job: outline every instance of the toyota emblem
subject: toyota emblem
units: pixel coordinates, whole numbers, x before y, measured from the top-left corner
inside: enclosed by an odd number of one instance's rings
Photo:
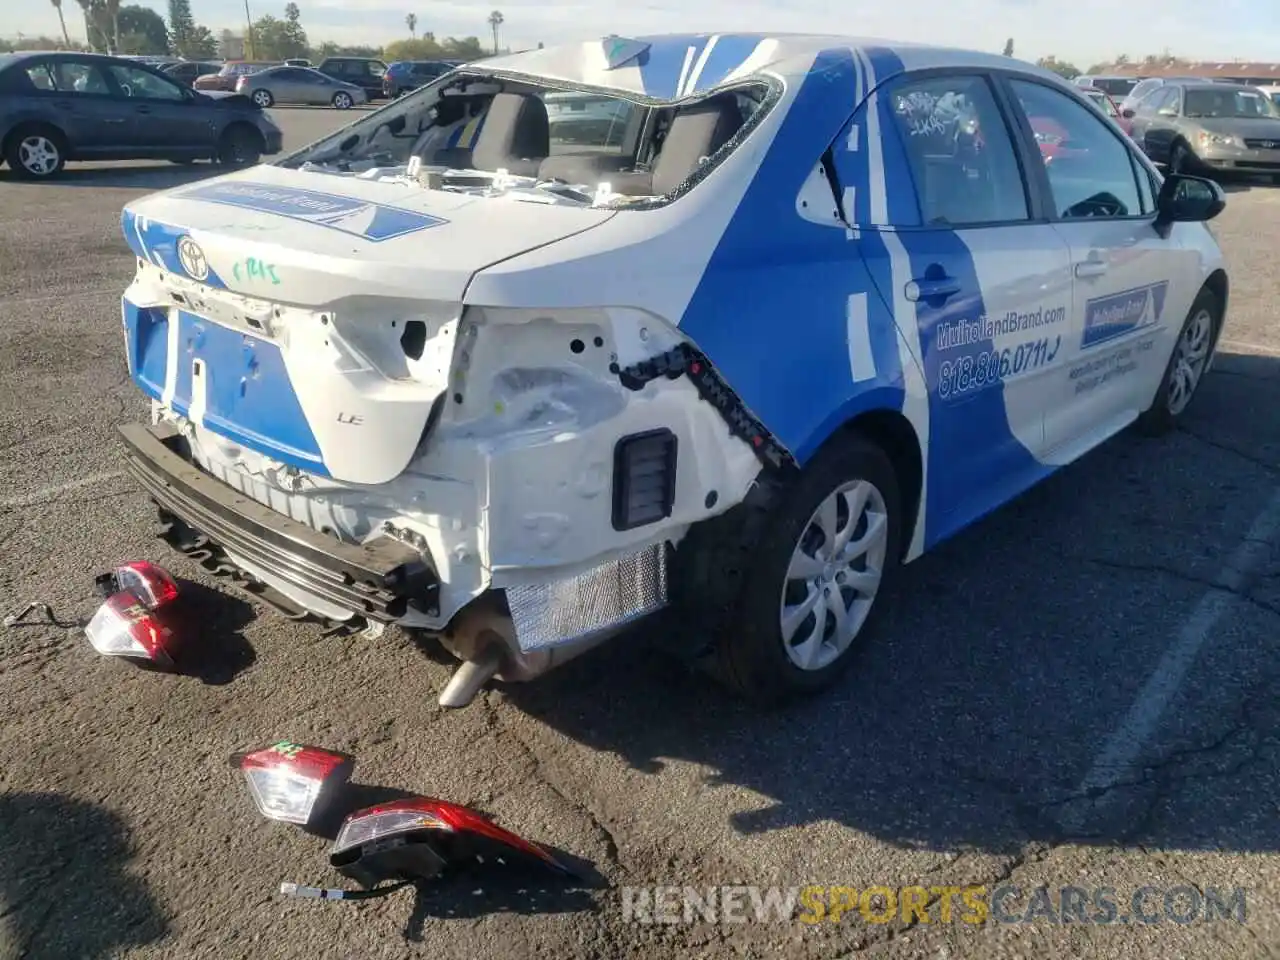
[[[190,236],[184,236],[179,241],[177,247],[178,258],[183,269],[193,280],[203,281],[208,277],[209,271],[208,263],[203,250]]]

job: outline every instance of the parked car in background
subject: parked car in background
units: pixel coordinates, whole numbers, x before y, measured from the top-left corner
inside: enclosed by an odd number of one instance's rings
[[[198,78],[218,74],[224,66],[220,63],[199,61],[181,61],[161,68],[162,72],[176,81],[191,87]]]
[[[183,163],[203,159],[215,159],[232,166],[253,165],[264,155],[279,153],[282,142],[281,130],[253,103],[238,96],[198,94],[150,66],[109,56],[77,53],[19,53],[0,55],[0,138],[4,159],[17,177],[43,180],[58,175],[68,161],[162,159]]]
[[[358,86],[365,92],[368,101],[383,96],[383,79],[387,71],[387,66],[383,61],[371,58],[349,57],[327,57],[315,69],[335,79]]]
[[[1120,118],[1120,111],[1115,101],[1110,96],[1100,89],[1090,87],[1083,90],[1084,95],[1093,103],[1107,116],[1114,120]]]
[[[1076,78],[1075,82],[1077,86],[1102,90],[1113,98],[1126,96],[1141,80],[1136,77],[1131,77],[1100,75],[1084,75]]]
[[[248,96],[259,108],[267,108],[277,103],[288,104],[329,105],[341,110],[367,102],[365,91],[357,85],[340,81],[311,68],[282,66],[265,69],[239,78],[235,92]]]
[[[1280,107],[1262,91],[1252,86],[1203,81],[1169,83],[1140,102],[1133,116],[1132,136],[1152,160],[1165,164],[1171,173],[1187,172],[1250,173],[1269,174],[1280,184]]]
[[[279,65],[275,62],[237,61],[231,61],[223,64],[218,73],[198,77],[192,84],[194,89],[202,91],[219,91],[230,92],[234,91],[238,80],[241,76],[248,75],[269,67]]]
[[[303,67],[312,67],[313,65],[309,59],[303,58],[291,58],[283,61],[284,65],[288,66]]]
[[[459,65],[461,61],[435,60],[425,61],[397,61],[388,66],[382,80],[382,92],[385,97],[393,99],[433,81]]]
[[[613,97],[554,92],[545,95],[544,100],[548,116],[550,135],[552,142],[612,148],[620,146],[631,118],[636,112],[633,105]]]
[[[1138,102],[1156,90],[1168,84],[1181,82],[1202,83],[1207,81],[1201,78],[1193,77],[1152,77],[1143,79],[1119,100],[1118,105],[1122,113],[1127,109],[1136,109]]]

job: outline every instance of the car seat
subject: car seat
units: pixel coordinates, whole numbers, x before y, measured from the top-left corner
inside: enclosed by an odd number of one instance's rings
[[[503,92],[493,96],[482,128],[472,148],[472,168],[489,172],[506,169],[511,174],[523,176],[536,176],[542,163],[550,154],[550,136],[547,110],[541,99],[535,95]]]

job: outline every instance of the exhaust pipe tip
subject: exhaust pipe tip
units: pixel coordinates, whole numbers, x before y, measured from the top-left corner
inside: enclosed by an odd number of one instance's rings
[[[490,646],[477,658],[463,661],[455,671],[447,684],[439,695],[438,702],[444,708],[461,708],[470,704],[486,683],[493,679],[502,667],[503,659],[501,651],[495,646]]]

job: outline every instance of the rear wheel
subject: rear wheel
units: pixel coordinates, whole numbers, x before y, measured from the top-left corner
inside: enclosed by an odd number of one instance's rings
[[[1222,312],[1221,305],[1212,291],[1205,289],[1197,296],[1180,331],[1163,378],[1150,407],[1139,416],[1139,428],[1150,435],[1162,435],[1174,427],[1187,409],[1202,381],[1215,349]]]
[[[332,105],[338,109],[349,109],[353,104],[353,99],[350,94],[343,91],[336,92],[332,99]]]
[[[274,98],[271,92],[265,89],[258,89],[252,93],[251,98],[254,103],[261,108],[265,109],[271,107],[274,103]]]
[[[881,588],[899,566],[903,528],[901,497],[892,463],[881,449],[858,435],[839,438],[819,453],[795,481],[775,490],[772,503],[745,503],[692,532],[677,552],[677,562],[693,567],[682,606],[710,616],[711,647],[704,662],[711,673],[741,696],[762,704],[776,703],[825,688],[848,668],[865,640]],[[672,584],[685,581],[685,570],[678,570]]]
[[[5,141],[4,156],[16,176],[24,179],[39,180],[53,178],[65,168],[67,148],[65,138],[55,129],[43,126],[26,126],[13,131]]]
[[[238,124],[228,129],[224,134],[218,148],[218,159],[224,165],[238,167],[255,165],[259,162],[263,149],[263,139],[257,131],[243,124]]]

